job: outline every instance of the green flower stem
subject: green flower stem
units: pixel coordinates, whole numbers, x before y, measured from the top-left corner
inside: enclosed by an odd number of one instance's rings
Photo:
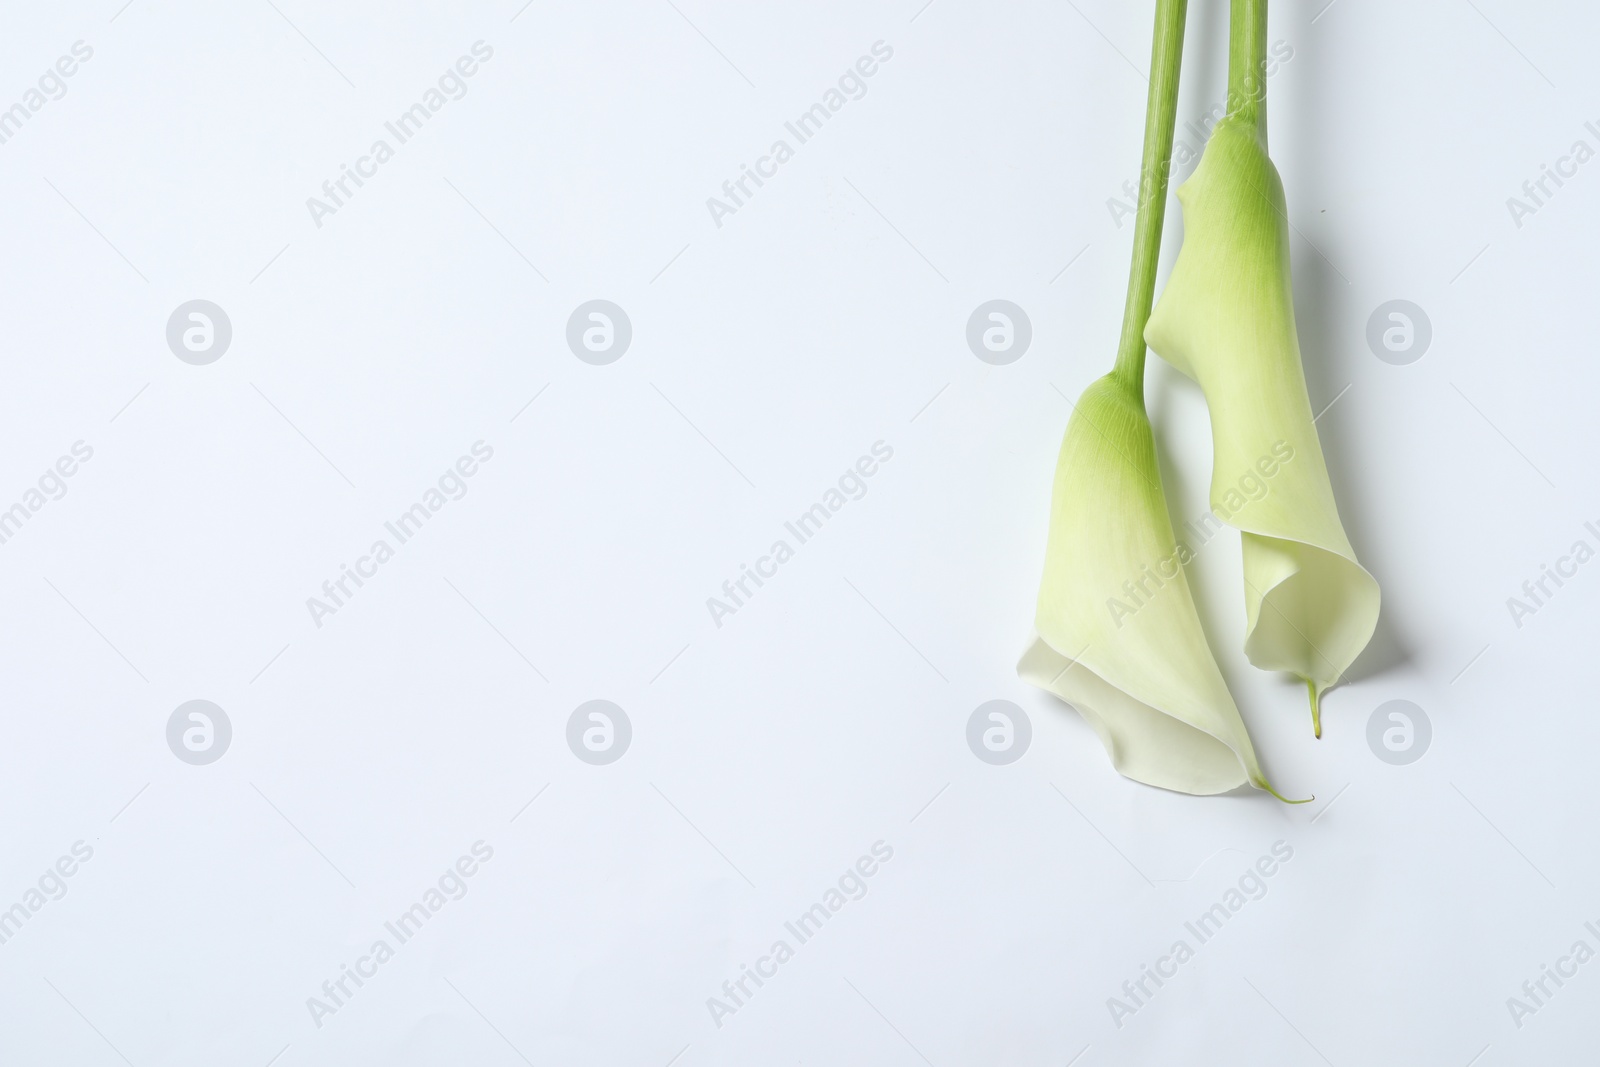
[[[1265,83],[1263,71],[1267,45],[1267,0],[1231,0],[1229,40],[1228,103],[1228,118],[1237,118],[1255,127],[1258,136],[1265,136]]]
[[[1177,103],[1178,85],[1185,28],[1187,0],[1158,0],[1156,14],[1140,180],[1140,194],[1134,237],[1134,248],[1123,324],[1113,376],[1142,403],[1145,348],[1144,332],[1153,302],[1169,176]]]

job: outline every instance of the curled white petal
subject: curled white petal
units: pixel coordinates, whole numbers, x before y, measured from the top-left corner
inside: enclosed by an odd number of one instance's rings
[[[1097,733],[1119,772],[1141,782],[1192,794],[1219,793],[1250,783],[1267,788],[1247,731],[1209,648],[1183,569],[1188,550],[1177,543],[1161,489],[1152,432],[1141,400],[1108,376],[1090,385],[1078,403],[1065,434],[1056,470],[1046,562],[1037,605],[1036,639],[1018,664],[1021,677],[1073,704]]]
[[[1247,625],[1244,649],[1255,666],[1297,674],[1311,686],[1314,717],[1320,693],[1338,681],[1370,640],[1379,613],[1380,595],[1376,581],[1358,562],[1340,520],[1308,398],[1294,318],[1285,201],[1281,181],[1251,123],[1228,119],[1219,124],[1194,175],[1178,191],[1185,227],[1184,240],[1167,285],[1145,329],[1146,340],[1155,352],[1200,384],[1210,409],[1214,450],[1211,505],[1218,518],[1242,531]]]

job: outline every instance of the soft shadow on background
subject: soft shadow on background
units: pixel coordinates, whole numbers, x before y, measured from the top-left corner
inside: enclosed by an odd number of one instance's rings
[[[1374,634],[1342,680],[1352,682],[1374,677],[1409,663],[1412,656],[1398,606],[1366,547],[1377,543],[1383,532],[1382,523],[1365,488],[1370,481],[1358,462],[1360,423],[1350,395],[1373,383],[1359,383],[1358,365],[1375,359],[1365,348],[1364,327],[1367,310],[1352,281],[1342,271],[1337,225],[1324,225],[1327,216],[1303,189],[1297,193],[1291,181],[1285,183],[1297,328],[1313,413],[1327,412],[1316,423],[1342,524],[1359,560],[1377,579],[1383,598]],[[1279,128],[1325,129],[1329,115],[1328,86],[1338,81],[1308,37],[1298,41],[1286,37],[1291,30],[1303,33],[1308,26],[1268,30],[1272,40],[1284,37],[1296,50],[1292,61],[1296,88],[1292,110],[1285,109],[1285,94],[1268,92],[1268,129],[1279,119]],[[1327,174],[1337,145],[1322,137],[1309,136],[1278,140],[1291,151],[1288,157],[1274,155],[1281,171],[1302,175]],[[1328,406],[1349,385],[1352,391]]]

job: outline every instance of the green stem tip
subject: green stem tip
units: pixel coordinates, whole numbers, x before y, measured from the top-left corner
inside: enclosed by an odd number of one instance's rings
[[[1263,777],[1253,783],[1267,792],[1278,800],[1286,804],[1297,805],[1311,802],[1316,799],[1314,795],[1305,799],[1295,800],[1291,800],[1278,793]]]
[[[1320,694],[1314,681],[1309,679],[1305,679],[1310,699],[1311,710],[1315,737],[1319,740],[1322,735],[1320,720]]]

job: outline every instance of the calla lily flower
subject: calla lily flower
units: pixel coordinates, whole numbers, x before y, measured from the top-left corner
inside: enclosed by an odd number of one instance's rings
[[[1262,140],[1260,110],[1251,106],[1220,121],[1195,172],[1177,191],[1185,225],[1184,239],[1169,280],[1144,332],[1150,348],[1200,385],[1209,405],[1214,454],[1210,500],[1216,516],[1242,533],[1247,625],[1243,649],[1256,667],[1293,673],[1305,681],[1310,695],[1314,730],[1320,738],[1320,698],[1340,678],[1373,636],[1381,597],[1376,580],[1361,566],[1341,524],[1309,402],[1295,326],[1284,188]]]
[[[1192,794],[1215,794],[1249,783],[1270,791],[1245,727],[1209,647],[1183,569],[1189,551],[1177,543],[1162,490],[1153,437],[1140,388],[1114,372],[1087,387],[1069,420],[1056,469],[1045,568],[1037,603],[1036,638],[1018,665],[1020,677],[1072,704],[1094,729],[1119,772],[1139,782]]]
[[[1018,665],[1019,676],[1072,704],[1094,729],[1120,774],[1141,782],[1190,794],[1219,794],[1249,783],[1279,795],[1266,783],[1245,727],[1205,638],[1183,568],[1190,552],[1176,541],[1161,485],[1152,431],[1144,404],[1145,326],[1151,312],[1169,172],[1187,0],[1158,0],[1132,267],[1115,368],[1085,389],[1068,422],[1056,468],[1045,566],[1036,608],[1036,637]]]

